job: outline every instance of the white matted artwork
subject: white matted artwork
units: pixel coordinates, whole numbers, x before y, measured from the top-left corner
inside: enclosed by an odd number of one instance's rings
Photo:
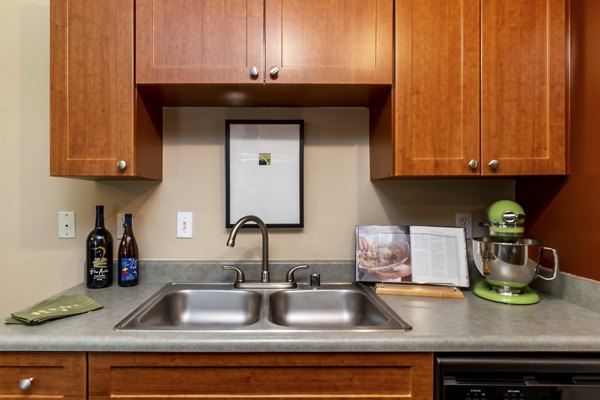
[[[303,227],[303,120],[226,120],[226,227],[232,227],[238,219],[247,215],[255,215],[262,219],[268,227]]]

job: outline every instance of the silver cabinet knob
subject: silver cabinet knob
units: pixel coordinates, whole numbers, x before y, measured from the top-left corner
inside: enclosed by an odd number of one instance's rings
[[[34,379],[33,377],[29,378],[25,378],[20,380],[19,383],[19,388],[24,391],[30,390],[32,386],[32,383]]]
[[[117,164],[117,168],[121,171],[125,170],[127,166],[127,163],[123,160],[119,160]]]
[[[271,78],[275,78],[277,77],[279,72],[279,68],[276,66],[272,66],[269,71]]]
[[[474,159],[473,159],[469,161],[468,165],[470,169],[475,170],[477,169],[478,165],[478,161]]]
[[[488,164],[489,167],[493,172],[494,170],[495,172],[499,165],[499,161],[494,159],[495,160],[491,160]]]
[[[253,79],[257,79],[259,75],[259,72],[257,67],[256,66],[252,66],[250,69],[250,77]]]

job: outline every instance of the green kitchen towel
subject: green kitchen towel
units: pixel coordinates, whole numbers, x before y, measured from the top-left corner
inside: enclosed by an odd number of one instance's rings
[[[73,295],[64,295],[53,299],[45,300],[28,309],[14,313],[4,322],[7,324],[18,324],[37,325],[52,320],[67,317],[84,313],[102,308],[104,306],[85,295],[79,294]]]

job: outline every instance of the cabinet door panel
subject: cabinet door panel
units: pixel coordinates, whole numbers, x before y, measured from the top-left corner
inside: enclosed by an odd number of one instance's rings
[[[486,164],[493,159],[500,161],[498,168],[494,173],[485,164],[482,168],[482,174],[517,175],[561,174],[566,172],[565,152],[566,124],[566,8],[564,0],[482,0],[482,161]]]
[[[243,83],[262,82],[264,74],[264,53],[263,34],[264,6],[262,0],[137,0],[136,8],[136,83]],[[257,66],[260,77],[252,80],[249,73],[251,66]]]
[[[277,67],[281,70],[276,78],[267,74],[266,83],[341,83],[392,84],[392,50],[393,2],[389,0],[266,0],[266,68]]]
[[[130,172],[131,168],[121,171],[117,168],[117,162],[124,159],[130,167],[134,164],[132,135],[134,130],[133,36],[134,20],[133,0],[56,0],[51,3],[51,175],[100,176],[121,176]]]
[[[395,175],[477,175],[479,171],[468,166],[470,160],[479,160],[479,0],[398,0],[396,4],[396,71],[395,104]]]
[[[168,399],[176,398],[203,399],[221,399],[225,398],[248,399],[266,398],[273,399],[300,399],[315,398],[342,399],[372,399],[377,398],[427,400],[433,397],[433,362],[431,353],[394,354],[390,353],[376,354],[266,354],[140,354],[90,353],[89,358],[90,399],[127,398],[145,398]]]

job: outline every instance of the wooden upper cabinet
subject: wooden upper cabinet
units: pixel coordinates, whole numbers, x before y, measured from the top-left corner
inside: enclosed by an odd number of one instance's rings
[[[72,176],[96,178],[113,178],[128,177],[160,179],[162,175],[161,109],[137,93],[134,83],[134,0],[51,0],[51,73],[50,168],[52,176]]]
[[[477,174],[478,170],[467,167],[471,159],[479,160],[479,75],[480,71],[479,52],[479,0],[402,0],[396,2],[396,63],[395,110],[395,166],[394,175],[454,175]]]
[[[481,147],[482,175],[534,175],[566,173],[566,160],[567,38],[566,0],[509,0],[495,1],[483,0],[481,24],[482,34],[482,97],[481,123],[482,131]],[[494,171],[489,168],[488,162],[498,160],[498,168]]]
[[[303,83],[392,84],[393,48],[393,0],[266,0],[265,20],[266,66],[266,83]],[[277,75],[269,74],[273,67],[279,70]]]
[[[261,83],[264,72],[264,0],[136,0],[136,83]],[[254,78],[250,74],[251,67],[256,67],[258,76]]]
[[[566,173],[567,29],[567,6],[564,0],[397,0],[395,11],[395,87],[388,100],[371,109],[371,175],[373,179],[394,176],[410,176],[537,175]]]
[[[136,82],[140,84],[219,83],[300,83],[391,84],[393,57],[393,0],[136,0]],[[256,77],[251,74],[252,67],[256,68]]]

